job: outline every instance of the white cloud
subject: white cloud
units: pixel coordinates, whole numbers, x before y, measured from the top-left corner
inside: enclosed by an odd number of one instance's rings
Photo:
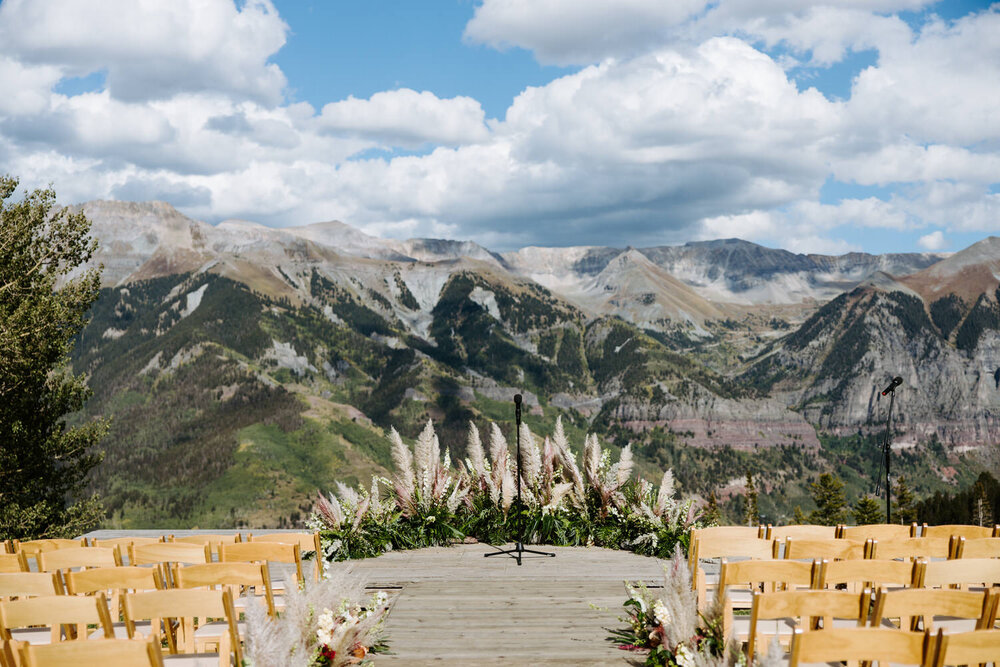
[[[1000,104],[1000,3],[992,9],[963,18],[950,25],[938,20],[923,27],[915,40],[880,44],[879,64],[861,72],[855,80],[846,110],[860,138],[880,144],[897,142],[904,137],[919,144],[978,145],[991,147],[995,155],[1000,139],[1000,122],[996,119]]]
[[[282,46],[288,29],[267,1],[108,2],[85,11],[72,0],[4,0],[0,7],[0,111],[0,163],[30,187],[53,183],[64,202],[108,197],[168,199],[201,219],[248,218],[279,226],[337,218],[381,234],[473,238],[498,249],[527,244],[656,244],[733,235],[798,251],[840,252],[857,248],[834,238],[845,228],[922,229],[1000,231],[1000,195],[993,193],[1000,169],[1000,41],[1000,8],[951,23],[937,21],[915,31],[895,17],[872,14],[922,6],[923,0],[839,0],[815,6],[793,0],[646,1],[609,2],[550,0],[484,1],[465,31],[467,40],[532,49],[544,62],[583,63],[581,70],[519,93],[501,120],[487,119],[478,100],[400,89],[313,106],[281,102],[285,77],[268,59]],[[850,99],[833,102],[814,89],[800,91],[780,63],[750,45],[753,40],[782,45],[815,67],[835,61],[850,49],[877,48],[878,62],[858,75]],[[848,198],[837,204],[819,204],[820,189],[830,176],[844,183],[886,186],[891,198]],[[107,72],[106,89],[72,96],[53,92],[59,80],[96,71]],[[362,151],[395,147],[427,149],[424,155],[358,159]]]
[[[796,50],[812,52],[815,64],[837,62],[847,48],[870,48],[876,36],[904,36],[908,33],[903,22],[874,14],[922,8],[936,0],[828,0],[819,4],[796,0],[617,0],[483,0],[466,27],[464,39],[501,49],[518,47],[530,50],[541,63],[563,65],[595,63],[609,57],[630,57],[651,49],[697,42],[716,35],[749,35],[772,44],[783,43]]]
[[[130,101],[167,98],[182,92],[219,92],[272,104],[279,104],[286,81],[278,66],[266,62],[284,43],[288,29],[269,0],[250,0],[237,7],[232,0],[102,0],[93,3],[76,0],[5,0],[0,6],[0,52],[24,63],[59,67],[67,76],[81,76],[106,69],[108,90],[116,98]]]
[[[617,0],[613,2],[598,0],[484,0],[465,28],[465,40],[498,48],[520,47],[533,51],[538,60],[547,64],[589,64],[610,56],[634,55],[663,42],[664,32],[705,8],[706,0]]]
[[[427,143],[457,145],[484,140],[488,136],[483,109],[478,101],[464,96],[442,100],[429,91],[418,92],[408,88],[375,93],[368,100],[351,97],[345,100],[328,104],[323,107],[318,123],[321,129],[336,133],[366,137],[391,146],[418,147]]]
[[[938,251],[944,249],[949,245],[941,230],[937,230],[926,235],[922,236],[918,239],[918,244],[923,248],[929,251]]]

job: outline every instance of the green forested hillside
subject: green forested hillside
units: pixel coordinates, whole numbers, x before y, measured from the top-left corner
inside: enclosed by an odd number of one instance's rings
[[[834,470],[844,477],[852,494],[868,491],[872,452],[853,456],[850,439],[826,438],[819,449],[798,444],[747,447],[690,447],[690,433],[626,415],[655,415],[665,408],[764,399],[778,384],[806,376],[760,360],[736,380],[699,361],[707,342],[683,349],[684,340],[637,328],[617,318],[586,319],[582,313],[535,284],[505,282],[485,272],[457,271],[442,286],[423,337],[404,325],[389,299],[349,280],[342,282],[314,270],[311,274],[284,275],[309,295],[299,301],[265,296],[239,282],[210,273],[175,275],[104,289],[73,355],[74,370],[86,373],[95,393],[85,413],[110,416],[112,429],[102,446],[108,454],[90,484],[105,497],[109,525],[129,527],[278,526],[298,524],[308,514],[315,492],[332,488],[335,480],[366,483],[372,474],[391,474],[385,429],[392,426],[412,438],[430,417],[453,458],[462,458],[468,420],[485,427],[494,419],[512,436],[510,396],[517,390],[530,396],[524,420],[539,433],[549,433],[560,414],[577,449],[589,430],[617,446],[633,443],[641,470],[652,476],[671,466],[683,491],[704,496],[715,490],[735,517],[740,510],[741,487],[729,483],[751,471],[763,490],[761,509],[776,520],[790,516],[795,504],[809,510],[809,484],[821,471]],[[835,300],[779,344],[786,350],[804,349],[813,332],[837,332],[817,376],[856,364],[867,348],[863,303],[856,295]],[[923,494],[974,478],[975,462],[958,460],[941,451],[932,456],[901,458],[899,464]],[[891,297],[888,310],[916,330],[934,327],[924,312],[905,298]],[[396,274],[397,300],[407,310],[418,303]],[[938,472],[950,466],[958,471],[947,483]],[[719,344],[731,327],[714,327]]]

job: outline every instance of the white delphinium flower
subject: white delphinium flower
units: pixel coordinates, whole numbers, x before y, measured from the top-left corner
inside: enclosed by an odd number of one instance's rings
[[[661,600],[657,599],[653,605],[653,614],[656,621],[661,625],[665,626],[671,623],[672,619],[670,614]]]
[[[316,629],[317,638],[320,644],[327,645],[332,641],[332,633],[336,624],[333,611],[325,608],[317,619],[317,631]]]
[[[679,667],[696,667],[695,658],[694,654],[686,645],[682,644],[676,649],[675,658]]]

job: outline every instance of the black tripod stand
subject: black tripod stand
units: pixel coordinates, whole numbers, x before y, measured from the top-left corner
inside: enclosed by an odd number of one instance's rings
[[[519,509],[523,508],[521,497],[521,409],[522,397],[519,393],[514,396],[515,409],[517,454],[517,494],[516,503]],[[514,549],[500,550],[496,552],[484,554],[484,557],[488,557],[502,555],[509,555],[516,559],[518,567],[522,564],[522,554],[531,554],[543,556],[555,557],[555,553],[532,550],[524,548],[522,541],[518,540]],[[521,538],[523,541],[523,533]]]
[[[886,523],[891,523],[891,495],[890,472],[892,415],[895,395],[895,390],[903,381],[901,377],[895,377],[881,394],[884,396],[890,393],[890,403],[888,411],[887,425],[882,450],[882,457],[875,493],[876,497],[881,493],[882,469],[884,468],[885,474],[884,478],[886,490]]]

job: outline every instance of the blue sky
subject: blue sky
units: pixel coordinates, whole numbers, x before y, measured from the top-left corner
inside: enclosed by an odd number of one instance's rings
[[[1000,229],[1000,5],[962,0],[829,0],[820,5],[796,0],[703,0],[603,2],[596,0],[465,0],[403,1],[181,0],[140,6],[127,0],[1,0],[0,5],[0,85],[13,93],[0,101],[0,161],[28,187],[52,184],[67,203],[101,198],[166,200],[187,214],[214,223],[234,216],[280,227],[336,218],[377,236],[470,238],[499,251],[529,245],[654,245],[733,236],[799,252],[958,250]]]

